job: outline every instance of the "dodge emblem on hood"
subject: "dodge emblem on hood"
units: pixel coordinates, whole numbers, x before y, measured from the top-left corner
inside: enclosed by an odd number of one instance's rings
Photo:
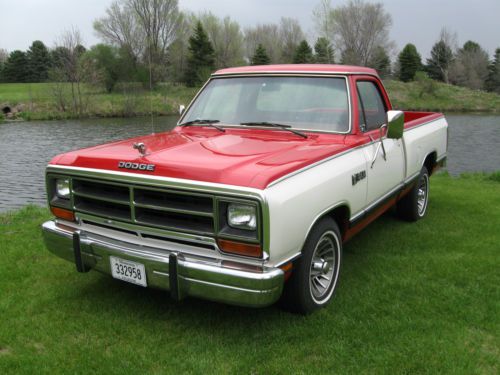
[[[148,164],[129,162],[123,161],[119,161],[118,166],[118,168],[123,169],[147,171],[153,172],[155,169],[155,164]]]

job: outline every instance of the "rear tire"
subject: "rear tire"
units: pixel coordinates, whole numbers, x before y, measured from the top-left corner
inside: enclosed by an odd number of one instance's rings
[[[399,217],[404,220],[413,222],[421,219],[426,215],[429,197],[429,173],[426,167],[423,165],[418,179],[411,191],[397,203],[397,212]]]
[[[301,258],[295,263],[291,277],[285,286],[282,301],[285,308],[291,311],[305,315],[311,313],[328,304],[331,300],[336,289],[340,270],[342,255],[342,241],[339,228],[336,222],[330,218],[324,218],[313,227],[304,245]]]

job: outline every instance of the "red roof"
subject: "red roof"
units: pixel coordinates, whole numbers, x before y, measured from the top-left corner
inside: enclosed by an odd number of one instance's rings
[[[247,66],[228,68],[219,70],[213,74],[215,75],[252,73],[267,73],[290,72],[323,73],[354,74],[361,74],[378,75],[375,69],[365,67],[342,65],[318,64],[282,64],[280,65]]]

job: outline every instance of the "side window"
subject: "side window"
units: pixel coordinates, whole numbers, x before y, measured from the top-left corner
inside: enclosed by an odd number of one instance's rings
[[[363,113],[363,116],[360,115],[360,124],[362,127],[364,119],[365,130],[367,131],[379,128],[383,124],[386,122],[386,111],[385,104],[375,83],[371,81],[357,81],[357,88],[360,100],[360,109]]]

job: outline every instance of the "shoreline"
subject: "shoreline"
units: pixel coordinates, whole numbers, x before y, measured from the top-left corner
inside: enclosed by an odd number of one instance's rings
[[[152,93],[143,90],[106,93],[87,87],[81,99],[83,103],[81,108],[73,109],[71,98],[67,95],[60,100],[65,106],[61,108],[51,93],[51,83],[37,83],[15,84],[1,83],[0,88],[0,111],[6,108],[13,113],[13,118],[7,118],[6,114],[0,114],[0,124],[21,121],[39,121],[120,118],[131,118],[151,116],[151,108],[153,116],[157,117],[178,115],[178,108],[181,104],[187,106],[199,91],[199,87],[189,87],[167,84],[161,85]],[[409,111],[440,112],[445,114],[500,115],[500,95],[483,91],[472,90],[435,81],[429,86],[428,82],[421,82],[415,81],[406,83],[393,80],[385,80],[384,85],[394,108]]]

